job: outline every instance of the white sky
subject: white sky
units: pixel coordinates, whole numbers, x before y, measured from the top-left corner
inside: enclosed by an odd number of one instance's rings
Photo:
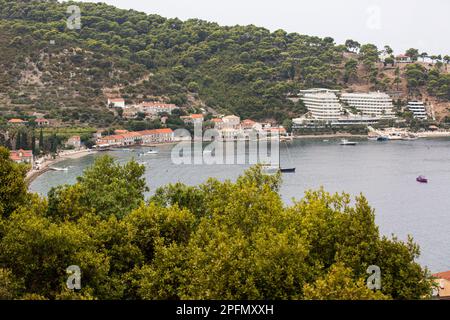
[[[333,37],[337,43],[344,43],[346,39],[353,39],[363,43],[373,43],[381,47],[388,43],[398,53],[404,52],[407,48],[413,47],[431,54],[450,54],[450,42],[449,38],[450,26],[450,0],[331,0],[186,0],[104,0],[102,1],[120,8],[129,9],[158,14],[165,17],[177,17],[183,20],[191,18],[197,18],[225,25],[243,25],[252,24],[272,30],[283,29],[289,32],[297,32],[302,34]],[[94,2],[87,0],[80,0],[84,2]]]

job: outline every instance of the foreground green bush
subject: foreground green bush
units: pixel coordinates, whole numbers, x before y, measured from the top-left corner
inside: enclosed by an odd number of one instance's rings
[[[211,180],[195,188],[179,184],[160,188],[148,202],[144,202],[143,168],[133,161],[123,166],[116,165],[111,158],[103,157],[85,173],[74,186],[64,186],[49,192],[49,200],[26,194],[15,198],[22,201],[11,214],[3,213],[0,224],[0,298],[11,299],[392,299],[419,299],[430,295],[431,282],[428,272],[415,262],[420,252],[410,238],[406,244],[395,239],[381,238],[374,222],[374,213],[363,196],[357,197],[351,206],[349,195],[330,195],[323,190],[307,192],[304,198],[287,208],[277,191],[280,185],[280,176],[265,176],[257,166],[249,170],[235,182]],[[71,265],[79,265],[82,272],[82,290],[72,293],[66,287],[66,268]],[[382,291],[375,292],[366,288],[366,268],[375,264],[382,269]],[[1,206],[8,208],[10,176],[2,171],[0,176]],[[2,155],[0,168],[17,166]],[[16,170],[16,183],[23,180],[20,170]]]

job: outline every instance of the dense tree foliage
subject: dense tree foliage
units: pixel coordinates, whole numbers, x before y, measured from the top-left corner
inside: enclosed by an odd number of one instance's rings
[[[200,98],[206,105],[220,112],[233,112],[245,118],[282,120],[299,115],[300,107],[286,99],[286,95],[302,88],[319,87],[339,88],[346,86],[349,80],[367,81],[375,89],[384,89],[377,66],[379,51],[374,44],[362,44],[348,39],[344,45],[335,45],[332,38],[320,38],[277,30],[273,32],[253,25],[226,27],[196,19],[183,21],[130,10],[121,10],[105,4],[47,1],[20,1],[0,0],[0,48],[2,52],[0,88],[8,88],[6,97],[0,97],[0,103],[8,104],[15,112],[24,115],[31,107],[63,121],[87,122],[106,126],[121,119],[104,106],[104,89],[121,93],[128,101],[157,96],[182,106],[190,106],[192,99]],[[67,7],[70,3],[81,7],[81,30],[67,29]],[[347,61],[343,56],[345,50],[358,55],[359,61],[365,68],[365,75],[359,80],[354,70],[354,61]],[[447,100],[440,82],[430,82],[430,93]],[[416,61],[419,53],[414,48],[407,52]],[[392,52],[389,46],[385,46],[385,53]]]
[[[106,157],[100,159],[80,177],[75,185],[54,189],[47,199],[28,194],[23,186],[23,172],[17,168],[0,175],[1,205],[9,204],[0,221],[0,298],[12,299],[257,299],[418,299],[427,297],[431,287],[430,275],[415,261],[420,251],[410,238],[406,243],[380,236],[374,221],[374,213],[363,196],[357,197],[353,205],[347,194],[330,195],[323,190],[307,192],[304,198],[291,206],[284,205],[278,192],[281,175],[265,176],[257,166],[249,170],[234,182],[211,179],[199,186],[171,185],[161,188],[144,204],[143,199],[145,189],[142,178],[143,168],[133,161],[121,166]],[[382,271],[382,290],[374,292],[365,287],[369,265],[378,265]],[[77,264],[81,270],[81,291],[70,291],[65,285],[67,278],[66,267]],[[4,154],[0,159],[0,168],[15,167]],[[12,182],[20,187],[11,187]]]

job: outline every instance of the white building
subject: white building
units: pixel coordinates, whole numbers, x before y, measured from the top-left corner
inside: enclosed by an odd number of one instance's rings
[[[240,117],[234,115],[230,115],[222,118],[223,123],[224,127],[229,128],[234,128],[236,129],[240,127]]]
[[[139,105],[138,104],[138,109],[143,112],[147,115],[157,115],[161,113],[165,113],[170,114],[175,110],[180,108],[173,104],[168,104],[160,102],[144,102]]]
[[[108,103],[108,106],[116,108],[125,108],[125,100],[121,98],[108,98],[107,105]]]
[[[392,100],[388,94],[380,92],[373,92],[371,93],[343,93],[341,96],[341,100],[346,103],[350,106],[358,110],[363,116],[376,117],[393,118],[395,115],[393,111],[393,104]]]
[[[65,145],[67,146],[65,147],[73,147],[75,149],[80,149],[81,147],[81,140],[80,136],[71,136],[67,141]]]
[[[334,120],[339,118],[343,114],[343,110],[341,105],[335,93],[329,90],[325,89],[312,89],[310,90],[305,90],[301,92],[303,94],[302,98],[301,98],[308,110],[315,119],[324,120]]]
[[[427,119],[428,115],[427,114],[426,108],[423,102],[417,101],[409,101],[408,104],[407,108],[411,111],[416,119]]]

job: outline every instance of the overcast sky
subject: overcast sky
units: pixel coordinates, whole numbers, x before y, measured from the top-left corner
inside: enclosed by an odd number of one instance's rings
[[[267,28],[272,31],[279,29],[303,34],[333,37],[337,43],[343,43],[347,39],[353,39],[363,43],[373,43],[381,47],[387,44],[391,45],[397,53],[403,52],[408,48],[413,47],[431,54],[450,54],[450,0],[444,0],[328,0],[174,0],[104,0],[102,1],[120,8],[133,9],[150,13],[155,13],[165,17],[177,17],[183,20],[191,18],[197,18],[218,23],[222,25],[251,24]]]

